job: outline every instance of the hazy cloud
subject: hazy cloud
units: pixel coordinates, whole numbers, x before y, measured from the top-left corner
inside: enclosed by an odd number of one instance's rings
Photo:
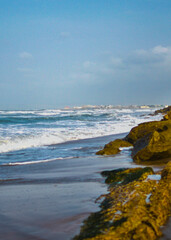
[[[25,73],[30,73],[34,72],[33,69],[29,68],[17,68],[17,71]]]
[[[164,47],[160,46],[157,46],[151,49],[147,50],[142,49],[138,50],[137,50],[129,56],[122,60],[126,63],[124,64],[155,64],[160,62],[160,63],[164,61],[169,53],[169,48]]]
[[[153,53],[158,54],[168,53],[169,52],[169,48],[164,47],[159,45],[159,46],[154,47],[152,50]]]
[[[90,69],[88,70],[93,69],[96,67],[96,63],[94,62],[89,61],[85,61],[83,64],[83,67],[86,69]]]
[[[123,66],[123,62],[122,58],[118,58],[112,57],[111,60],[111,64],[116,67],[120,67]]]
[[[59,35],[61,39],[65,39],[70,37],[70,33],[68,32],[61,32]]]
[[[31,53],[27,52],[21,52],[19,55],[20,58],[25,59],[29,59],[33,57]]]
[[[112,56],[109,56],[108,59],[97,61],[87,61],[83,62],[82,66],[77,74],[72,75],[72,78],[75,78],[75,81],[81,81],[92,82],[94,85],[98,82],[115,81],[139,81],[140,79],[144,81],[155,81],[155,79],[164,78],[161,80],[167,79],[167,82],[171,77],[171,47],[156,46],[156,47],[147,50],[143,49],[136,50],[127,56],[120,58]]]

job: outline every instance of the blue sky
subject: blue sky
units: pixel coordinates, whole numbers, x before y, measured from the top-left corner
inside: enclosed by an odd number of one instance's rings
[[[165,0],[43,0],[0,0],[0,105],[0,109],[20,109],[53,108],[90,104],[110,104],[115,105],[120,104],[124,105],[133,104],[171,104],[171,20],[170,16],[171,8],[171,0]]]

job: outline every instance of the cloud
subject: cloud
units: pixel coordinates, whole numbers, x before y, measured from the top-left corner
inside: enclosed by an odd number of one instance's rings
[[[111,60],[111,64],[116,67],[119,66],[117,67],[121,67],[123,65],[123,61],[122,58],[118,58],[112,57]]]
[[[96,67],[96,63],[94,62],[89,61],[85,61],[84,63],[83,61],[83,67],[86,69],[88,69]]]
[[[163,62],[165,60],[166,56],[169,52],[169,48],[166,48],[161,46],[157,46],[153,48],[148,50],[141,49],[137,50],[133,53],[129,55],[130,56],[124,58],[123,61],[126,63],[124,64],[134,65],[141,64],[139,65],[146,64],[154,64]]]
[[[111,82],[120,81],[128,83],[141,81],[147,82],[162,81],[168,81],[171,77],[171,47],[165,47],[160,45],[150,49],[139,49],[130,53],[129,55],[121,57],[113,56],[108,55],[108,58],[104,57],[104,59],[95,61],[88,60],[83,62],[82,65],[77,73],[72,75],[72,79],[75,79],[75,81],[83,81],[90,82],[93,84]]]
[[[31,53],[27,52],[21,52],[19,55],[20,58],[25,59],[29,59],[33,57]]]
[[[171,72],[171,48],[170,46],[166,47],[160,46],[155,46],[154,48],[146,50],[145,49],[137,50],[128,56],[123,58],[124,67],[126,68],[129,73],[129,69],[134,69],[134,72],[149,74],[149,77],[152,76],[156,75],[156,73],[160,72],[160,75],[164,75],[168,72]]]
[[[68,32],[61,32],[59,35],[61,39],[65,39],[70,37],[70,33]]]
[[[152,49],[152,52],[155,54],[163,54],[164,52],[164,54],[169,52],[169,48],[164,47],[160,45],[155,47]]]
[[[171,82],[171,47],[156,46],[150,49],[140,49],[133,51],[129,54],[121,57],[109,55],[95,60],[90,59],[82,62],[79,69],[77,68],[75,72],[69,75],[67,79],[68,83],[68,86],[78,86],[82,89],[86,89],[87,93],[95,98],[98,97],[104,101],[122,104],[130,103],[133,104],[167,103],[171,100],[170,96]]]
[[[25,73],[30,73],[34,72],[33,69],[29,68],[17,68],[17,71]]]

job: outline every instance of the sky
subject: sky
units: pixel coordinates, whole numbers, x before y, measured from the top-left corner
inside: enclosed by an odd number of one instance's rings
[[[96,105],[116,105],[171,104],[171,0],[165,0],[42,0],[0,0],[0,109],[28,109],[61,108],[67,106]]]

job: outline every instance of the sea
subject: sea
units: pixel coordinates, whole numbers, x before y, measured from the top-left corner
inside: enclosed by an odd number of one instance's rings
[[[95,154],[98,150],[102,149],[105,144],[117,138],[123,138],[134,127],[143,122],[152,121],[161,119],[161,115],[152,115],[156,109],[152,108],[143,109],[137,108],[118,108],[110,106],[99,106],[95,107],[81,107],[66,109],[55,109],[12,111],[0,111],[0,222],[0,239],[7,240],[69,240],[79,233],[82,223],[91,213],[99,210],[100,201],[98,196],[107,194],[108,189],[104,179],[100,173],[104,170],[110,170],[125,167],[138,167],[133,162],[131,156],[131,150],[128,148],[123,148],[121,152],[114,156],[99,156]]]
[[[151,116],[150,113],[153,113],[155,109],[120,109],[104,107],[101,107],[94,108],[62,109],[53,109],[22,111],[0,111],[0,165],[32,164],[50,161],[55,161],[59,159],[65,159],[88,156],[94,154],[101,147],[98,143],[96,144],[89,145],[87,141],[78,142],[78,140],[83,140],[125,133],[129,132],[131,128],[136,126],[140,123],[148,121],[161,119],[161,115]]]

